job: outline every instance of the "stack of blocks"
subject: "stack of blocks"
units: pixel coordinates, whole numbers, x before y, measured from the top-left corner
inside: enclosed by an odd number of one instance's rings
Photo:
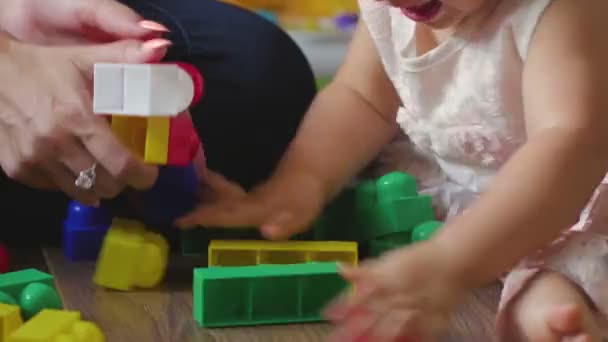
[[[337,263],[356,265],[361,254],[359,247],[365,248],[370,256],[376,256],[395,248],[429,238],[440,224],[434,220],[430,197],[418,195],[414,178],[395,171],[376,180],[365,180],[354,188],[346,189],[339,198],[329,205],[313,227],[309,241],[272,242],[256,240],[209,240],[204,229],[193,231],[182,237],[182,253],[197,255],[204,253],[207,245],[208,267],[194,269],[193,290],[193,317],[201,327],[212,327],[313,322],[322,321],[321,311],[324,305],[349,285],[337,273]],[[193,77],[196,70],[155,65],[103,65],[95,68],[95,113],[114,113],[111,126],[119,138],[149,163],[165,165],[155,186],[143,194],[145,222],[112,217],[102,209],[71,203],[64,225],[64,247],[66,255],[73,260],[97,260],[93,283],[106,288],[123,291],[154,287],[162,281],[166,270],[170,246],[163,236],[150,230],[145,226],[168,227],[177,216],[192,209],[196,202],[197,176],[191,161],[195,152],[201,150],[195,134],[180,134],[180,130],[194,132],[188,117],[173,115],[198,96],[196,88],[202,89],[202,78]],[[81,322],[78,313],[59,312],[60,300],[48,279],[37,273],[11,287],[0,287],[0,301],[6,304],[0,308],[0,337],[9,336],[11,342],[44,342],[63,334],[76,341],[103,341],[103,334],[91,323]],[[26,319],[38,314],[19,329],[22,316]],[[163,91],[168,93],[164,100],[157,98]],[[34,335],[34,330],[45,332],[40,335]],[[108,91],[111,84],[118,88]],[[173,84],[178,91],[166,85]],[[154,85],[167,83],[159,88]]]
[[[387,251],[415,242],[427,239],[440,227],[440,223],[434,220],[434,215],[430,196],[418,195],[415,179],[406,173],[398,172],[393,172],[376,179],[364,180],[355,187],[346,189],[335,201],[328,206],[323,214],[316,223],[314,229],[316,240],[345,240],[358,242],[366,253],[361,253],[373,257],[378,256]]]
[[[209,327],[316,322],[322,320],[321,311],[324,305],[347,285],[338,274],[336,261],[356,265],[358,259],[357,244],[352,242],[330,242],[298,241],[282,242],[234,240],[215,240],[209,244],[209,268],[199,268],[194,270],[193,298],[194,318],[200,326]]]
[[[63,341],[86,342],[104,342],[104,336],[100,329],[93,323],[80,320],[80,312],[62,310],[62,303],[54,285],[54,280],[52,276],[43,272],[33,269],[27,269],[0,275],[0,342],[52,342]]]
[[[439,222],[434,221],[431,198],[417,194],[415,179],[404,173],[394,172],[375,180],[367,180],[341,194],[337,200],[330,204],[313,228],[314,241],[300,241],[278,242],[250,240],[212,240],[208,246],[208,268],[194,269],[193,298],[194,317],[200,326],[208,327],[315,322],[322,320],[321,311],[324,305],[348,285],[337,273],[337,263],[357,265],[359,257],[359,246],[367,247],[369,256],[377,256],[387,251],[412,243],[428,239],[440,226]],[[204,243],[205,236],[203,231],[189,233],[182,241],[182,248],[192,250],[192,246]],[[198,238],[195,243],[188,238]]]

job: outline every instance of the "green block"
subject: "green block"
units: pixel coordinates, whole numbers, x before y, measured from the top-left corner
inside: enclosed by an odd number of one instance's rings
[[[409,197],[414,197],[418,196],[417,189],[417,185],[415,179],[411,176],[405,173],[399,172],[391,172],[379,178],[376,183],[378,202],[389,202]]]
[[[403,247],[411,243],[410,234],[409,232],[400,232],[372,240],[368,244],[368,257],[377,257],[387,252],[398,248]]]
[[[355,188],[347,188],[339,194],[339,196],[326,206],[323,212],[313,225],[312,229],[314,233],[314,239],[318,241],[358,241],[359,239],[357,232],[358,221],[356,215],[356,204],[357,194]]]
[[[320,90],[324,88],[332,81],[333,77],[334,76],[321,76],[316,78],[316,82],[317,90]]]
[[[372,239],[400,232],[406,232],[410,231],[420,224],[427,221],[435,219],[432,207],[432,198],[429,196],[418,196],[416,197],[409,197],[393,200],[389,202],[378,203],[377,221],[372,231],[367,232],[365,239]]]
[[[356,241],[363,244],[372,240],[389,235],[402,232],[408,232],[421,223],[434,219],[430,196],[418,196],[415,178],[405,173],[399,172],[392,172],[377,179],[365,180],[361,182],[355,187],[344,190],[324,211],[313,227],[316,240]]]
[[[441,227],[442,223],[437,221],[428,221],[416,227],[412,232],[412,241],[417,242],[424,241],[430,239],[433,234]]]
[[[0,302],[7,304],[17,304],[20,306],[23,318],[26,320],[34,316],[43,309],[62,309],[62,303],[54,283],[54,278],[50,275],[35,269],[26,269],[20,271],[0,274]]]
[[[193,230],[182,231],[180,234],[181,254],[185,256],[205,256],[207,253],[207,248],[209,241],[205,229],[191,229]]]
[[[326,304],[346,287],[346,282],[338,275],[336,263],[306,263],[289,265],[263,265],[239,267],[222,267],[200,268],[194,270],[193,299],[193,317],[201,327],[225,327],[314,322],[324,321],[320,312]]]

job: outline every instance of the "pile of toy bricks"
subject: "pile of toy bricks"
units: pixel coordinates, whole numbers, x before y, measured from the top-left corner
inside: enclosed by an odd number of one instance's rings
[[[328,302],[348,286],[337,272],[337,262],[356,266],[360,255],[374,257],[392,249],[429,238],[441,223],[434,221],[430,197],[417,194],[415,179],[406,174],[395,171],[376,180],[365,180],[355,187],[346,190],[328,206],[308,235],[299,236],[300,241],[276,242],[256,240],[211,240],[207,247],[208,267],[194,269],[193,299],[194,319],[203,327],[220,327],[252,325],[315,322],[322,321],[321,311]],[[200,253],[200,247],[205,245],[205,230],[186,233],[182,242],[183,251],[190,255]]]
[[[86,342],[102,342],[106,339],[97,325],[91,322],[81,320],[80,312],[62,310],[62,303],[59,295],[55,287],[53,276],[35,269],[26,269],[18,271],[0,274],[0,342],[40,342],[63,341]]]

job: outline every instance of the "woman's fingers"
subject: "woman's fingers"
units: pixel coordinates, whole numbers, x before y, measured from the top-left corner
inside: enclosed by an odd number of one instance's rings
[[[117,179],[113,178],[105,168],[101,165],[97,165],[97,161],[85,148],[79,141],[74,138],[63,144],[61,162],[72,172],[74,182],[80,173],[85,171],[94,167],[95,179],[93,186],[90,190],[95,194],[98,199],[102,198],[107,199],[117,196],[125,186]]]

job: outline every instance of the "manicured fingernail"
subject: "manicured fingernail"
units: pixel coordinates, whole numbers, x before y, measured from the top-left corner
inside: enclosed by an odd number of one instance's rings
[[[147,41],[143,43],[142,48],[145,50],[157,50],[168,47],[168,46],[172,45],[171,41],[165,39],[157,38],[159,39],[154,39]]]
[[[139,22],[139,26],[145,29],[153,31],[162,32],[169,32],[169,29],[165,26],[157,22],[152,21],[148,20],[143,20]]]

